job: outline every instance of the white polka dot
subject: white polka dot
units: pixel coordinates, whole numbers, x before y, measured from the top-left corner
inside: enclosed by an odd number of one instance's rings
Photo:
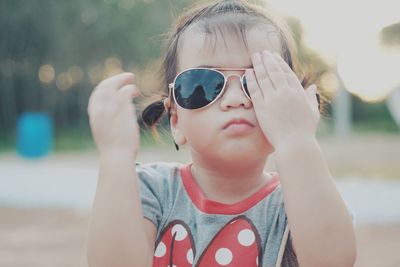
[[[193,264],[193,250],[191,249],[189,250],[188,251],[186,257],[188,262],[191,264]]]
[[[243,246],[251,246],[254,242],[255,240],[255,236],[253,231],[248,229],[243,229],[245,230],[241,230],[238,235],[238,239],[239,243]]]
[[[154,256],[159,258],[164,256],[166,252],[166,247],[164,243],[162,242],[161,241],[158,245],[154,254]]]
[[[229,249],[225,248],[221,248],[219,249],[218,249],[215,255],[215,258],[218,264],[223,265],[227,265],[231,262],[233,258],[233,254],[232,253]]]
[[[256,266],[258,266],[259,265],[258,256],[256,258]]]
[[[173,237],[176,232],[175,240],[180,241],[184,240],[185,239],[187,235],[187,231],[186,230],[182,225],[178,224],[174,226],[173,225],[171,232],[172,230],[172,235]]]

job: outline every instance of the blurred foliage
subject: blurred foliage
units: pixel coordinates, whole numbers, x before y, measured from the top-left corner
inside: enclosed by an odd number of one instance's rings
[[[106,0],[102,1],[88,0],[53,1],[49,0],[32,1],[14,0],[2,0],[0,4],[0,81],[0,140],[9,140],[15,132],[16,119],[24,111],[40,111],[48,113],[54,119],[56,135],[71,129],[79,129],[83,132],[89,132],[86,109],[88,97],[96,84],[104,78],[123,71],[133,71],[144,68],[146,64],[159,57],[160,53],[161,36],[171,22],[171,11],[186,5],[191,1],[171,0],[167,1],[137,0]]]
[[[370,131],[373,126],[375,131],[388,132],[395,132],[399,130],[399,128],[391,116],[388,108],[385,102],[369,103],[362,101],[359,97],[353,96],[352,99],[352,105],[353,109],[352,120],[355,133],[356,132]]]
[[[157,76],[159,57],[164,40],[163,35],[169,27],[173,18],[195,0],[170,0],[166,1],[144,0],[75,0],[63,1],[41,0],[35,1],[13,0],[1,0],[0,6],[0,150],[6,143],[15,142],[15,130],[17,118],[25,111],[40,111],[49,114],[54,122],[56,139],[56,144],[71,146],[65,139],[69,135],[81,148],[90,137],[90,132],[86,110],[88,97],[96,84],[104,78],[123,71],[134,71],[138,79],[139,87],[149,94],[158,90]],[[329,86],[320,82],[326,77],[332,77],[330,68],[319,55],[305,46],[303,42],[301,22],[289,17],[287,21],[291,28],[298,46],[299,58],[305,70],[317,79],[311,80],[327,91]],[[369,120],[369,105],[359,106],[355,105],[355,118]],[[387,116],[387,111],[372,108],[374,115],[380,118]],[[392,27],[386,31],[392,32]]]

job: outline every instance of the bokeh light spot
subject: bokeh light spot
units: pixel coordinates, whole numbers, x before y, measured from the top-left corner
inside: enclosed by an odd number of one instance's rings
[[[72,79],[70,74],[66,72],[61,72],[57,77],[56,82],[56,86],[61,90],[65,90],[69,89],[72,85]]]
[[[55,76],[55,71],[53,66],[49,64],[44,64],[46,65],[43,65],[39,68],[38,75],[41,82],[45,84],[49,84],[54,80]]]

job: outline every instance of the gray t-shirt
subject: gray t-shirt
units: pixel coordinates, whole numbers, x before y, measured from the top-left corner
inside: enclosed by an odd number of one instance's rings
[[[248,198],[238,203],[229,205],[213,201],[205,198],[190,171],[191,164],[169,163],[158,162],[149,164],[137,164],[137,171],[139,180],[143,213],[144,217],[153,222],[157,229],[157,235],[153,260],[153,267],[183,267],[190,266],[207,267],[220,266],[241,267],[264,266],[270,267],[279,265],[287,267],[298,266],[297,259],[292,247],[284,205],[282,192],[278,174],[273,172],[273,177],[265,186]]]

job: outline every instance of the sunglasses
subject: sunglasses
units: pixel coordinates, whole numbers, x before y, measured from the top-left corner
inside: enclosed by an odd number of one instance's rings
[[[245,75],[232,74],[226,75],[220,71],[244,71],[248,68],[190,68],[179,73],[175,78],[173,83],[169,84],[169,97],[171,97],[171,92],[176,104],[182,108],[192,110],[207,107],[216,101],[223,94],[229,77],[231,76],[235,76],[239,77],[241,83],[241,87],[248,99],[250,99],[250,95],[247,86]]]

